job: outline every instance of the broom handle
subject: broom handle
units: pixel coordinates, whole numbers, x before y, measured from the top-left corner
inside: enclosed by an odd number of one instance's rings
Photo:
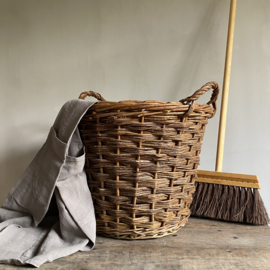
[[[225,134],[226,124],[227,108],[228,104],[229,86],[230,82],[231,64],[233,47],[234,29],[235,24],[236,6],[237,0],[231,0],[230,9],[229,24],[228,29],[227,42],[226,55],[224,71],[223,88],[222,92],[221,111],[220,116],[219,129],[217,149],[216,162],[216,166],[215,170],[218,172],[222,172],[223,159],[224,149]]]

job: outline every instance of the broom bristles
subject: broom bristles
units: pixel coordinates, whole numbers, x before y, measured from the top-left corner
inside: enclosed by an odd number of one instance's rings
[[[204,204],[205,198],[207,194],[208,190],[208,183],[204,183],[202,192],[197,205],[198,205],[197,207],[196,214],[197,216],[201,216],[202,214],[202,209]]]
[[[267,225],[269,222],[269,217],[260,195],[258,189],[254,189],[242,187],[227,186],[227,185],[212,184],[200,182],[196,182],[196,189],[191,207],[191,212],[193,216],[196,216],[214,219],[258,225]]]
[[[253,214],[252,216],[253,206],[254,202],[253,195],[251,188],[247,188],[246,191],[247,189],[247,202],[244,215],[244,222],[247,223],[251,223],[252,225],[253,221]]]
[[[218,210],[217,219],[223,219],[224,215],[224,213],[226,210],[226,202],[228,198],[228,186],[223,186],[223,190],[219,203]]]
[[[214,186],[213,193],[213,199],[210,201],[208,209],[205,211],[204,216],[210,218],[215,218],[217,214],[218,208],[218,203],[222,193],[222,189],[223,189],[222,185],[215,184]],[[211,185],[213,185],[212,183]]]
[[[195,192],[193,194],[193,200],[191,205],[190,208],[191,213],[195,213],[197,209],[197,205],[200,200],[201,194],[203,187],[200,182],[195,182]]]
[[[234,195],[234,187],[232,186],[228,186],[229,190],[228,194],[228,198],[226,200],[225,207],[225,211],[222,219],[227,220],[225,221],[230,221],[231,215],[232,206],[232,202]]]
[[[253,190],[254,197],[254,201],[253,218],[253,224],[259,224],[257,225],[264,224],[268,224],[269,222],[269,218],[265,207],[258,190],[256,189]]]
[[[231,209],[232,207],[231,216],[231,221],[237,222],[241,221],[239,220],[240,204],[240,187],[235,187],[234,192],[234,196],[232,200],[232,204]]]
[[[204,190],[204,197],[202,201],[202,202],[197,210],[197,215],[202,216],[204,216],[207,209],[208,209],[210,202],[212,199],[213,195],[212,193],[213,189],[213,185],[211,184],[206,184]]]
[[[239,222],[244,222],[244,215],[246,207],[248,201],[247,199],[246,188],[242,187],[241,186],[240,196],[239,205],[240,203],[239,208],[239,212],[238,216]]]

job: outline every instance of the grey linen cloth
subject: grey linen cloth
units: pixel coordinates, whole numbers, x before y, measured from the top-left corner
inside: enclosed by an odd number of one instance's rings
[[[80,120],[93,102],[78,100],[71,100],[62,107],[50,131],[46,141],[17,183],[12,189],[0,210],[0,263],[15,264],[29,264],[37,267],[46,262],[50,262],[58,258],[69,255],[78,251],[85,251],[90,250],[94,247],[96,235],[96,223],[91,195],[87,185],[86,174],[84,170],[85,156],[84,149],[77,126]]]

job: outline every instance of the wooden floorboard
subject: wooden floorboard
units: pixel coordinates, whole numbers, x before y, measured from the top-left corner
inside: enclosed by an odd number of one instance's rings
[[[155,270],[196,270],[213,269],[217,270],[228,269],[241,269],[245,270],[252,269],[270,269],[270,228],[267,226],[253,226],[209,220],[204,219],[190,218],[186,226],[177,233],[173,235],[157,239],[145,240],[137,240],[133,241],[112,239],[98,236],[95,249],[89,252],[79,252],[70,256],[43,265],[38,269],[45,270],[62,270],[77,269],[84,270],[88,269],[99,270],[103,269],[114,270]],[[27,267],[23,267],[0,265],[0,270],[21,269],[34,269]]]

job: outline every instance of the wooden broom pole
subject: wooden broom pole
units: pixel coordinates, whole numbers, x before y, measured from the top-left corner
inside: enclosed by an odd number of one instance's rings
[[[228,102],[229,88],[230,80],[231,66],[233,46],[234,31],[235,23],[236,8],[237,0],[231,0],[230,7],[230,12],[228,29],[227,44],[226,51],[226,55],[224,71],[223,88],[222,92],[221,111],[220,116],[219,129],[217,149],[216,162],[216,166],[215,170],[218,172],[222,172],[223,159],[224,151],[225,133],[226,125],[227,110]]]

